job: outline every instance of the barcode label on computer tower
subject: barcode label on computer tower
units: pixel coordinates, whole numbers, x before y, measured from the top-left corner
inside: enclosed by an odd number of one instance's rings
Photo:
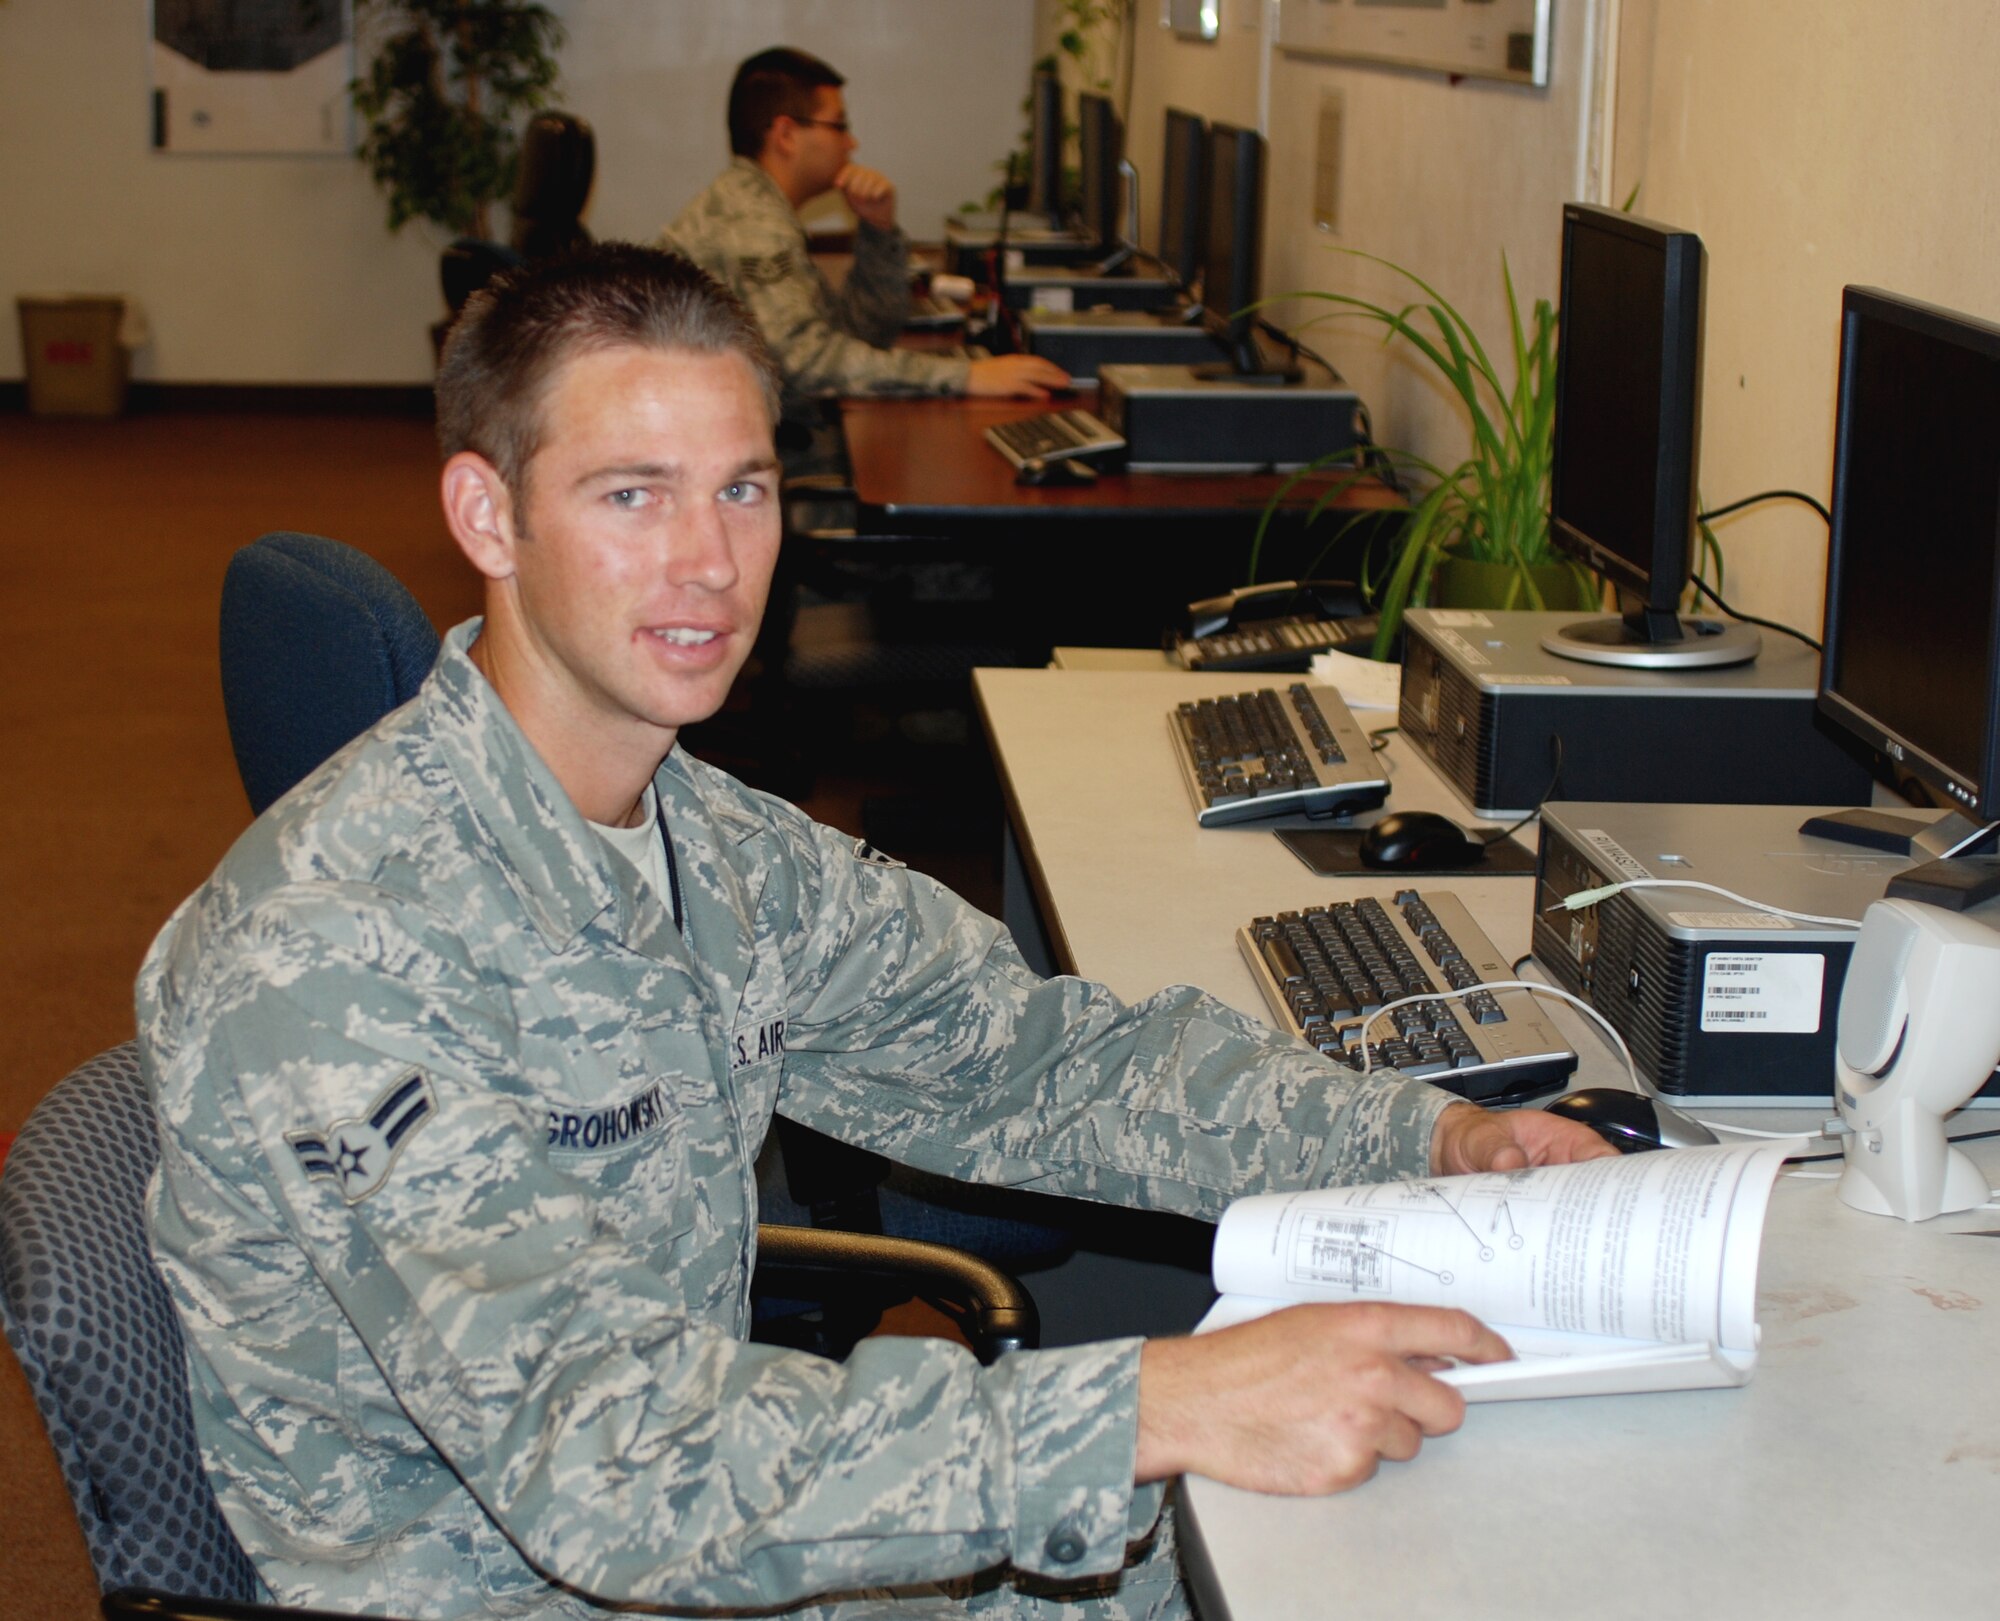
[[[1825,958],[1819,953],[1712,953],[1704,961],[1700,1025],[1702,1032],[1816,1033],[1821,1027]]]

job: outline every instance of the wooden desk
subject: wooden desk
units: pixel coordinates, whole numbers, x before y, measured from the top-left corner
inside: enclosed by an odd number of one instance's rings
[[[983,439],[989,425],[1051,410],[1047,402],[953,398],[843,400],[841,409],[863,533],[918,536],[977,520],[999,520],[1016,527],[1048,520],[1178,520],[1194,515],[1248,536],[1272,494],[1286,482],[1280,474],[1106,473],[1090,488],[1016,486],[1012,469]],[[1346,493],[1334,504],[1339,511],[1400,509],[1402,498],[1371,480]],[[1304,481],[1287,501],[1300,514],[1335,481],[1327,476]],[[1084,390],[1078,400],[1088,410],[1095,391]]]
[[[1194,1479],[1182,1483],[1182,1541],[1206,1621],[1296,1621],[1328,1615],[1401,1621],[1811,1617],[1815,1619],[1978,1614],[1994,1586],[1982,1538],[2000,1518],[2000,1403],[1993,1378],[2000,1239],[1957,1235],[2000,1225],[1991,1211],[1913,1226],[1848,1210],[1825,1181],[1782,1179],[1771,1204],[1760,1278],[1761,1366],[1746,1389],[1529,1402],[1475,1407],[1462,1429],[1354,1492],[1320,1500],[1265,1498]],[[1232,944],[1233,927],[1257,913],[1323,899],[1377,880],[1317,880],[1267,834],[1243,829],[1199,830],[1168,750],[1165,712],[1185,692],[1239,689],[1244,678],[1147,672],[982,670],[975,681],[1022,842],[1021,861],[1048,911],[1062,961],[1131,997],[1187,980],[1260,1017],[1264,1007]],[[1530,879],[1429,880],[1462,896],[1504,952],[1527,948]],[[1449,807],[1444,788],[1408,749],[1391,744],[1392,805]],[[1611,1076],[1607,1052],[1559,1012],[1590,1081]],[[2000,1148],[1972,1145],[1989,1178],[2000,1176]]]
[[[840,408],[857,508],[854,544],[912,548],[993,565],[1003,620],[1020,628],[1019,645],[1046,648],[1066,641],[1155,647],[1190,600],[1225,592],[1252,579],[1253,539],[1266,504],[1285,481],[1281,475],[1106,473],[1091,487],[1023,487],[983,436],[988,425],[1050,409],[1045,403],[959,398],[845,400]],[[1333,480],[1317,477],[1301,482],[1286,500],[1287,517],[1274,523],[1255,565],[1256,578],[1358,577],[1361,554],[1378,525],[1364,523],[1341,535],[1343,515],[1401,512],[1401,498],[1372,480],[1347,489],[1309,532],[1302,519]]]

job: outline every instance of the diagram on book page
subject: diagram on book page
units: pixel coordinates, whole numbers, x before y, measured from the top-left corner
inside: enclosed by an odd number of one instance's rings
[[[1446,1221],[1461,1229],[1467,1247],[1462,1253],[1482,1264],[1498,1261],[1502,1251],[1520,1252],[1528,1243],[1512,1204],[1535,1199],[1535,1183],[1519,1176],[1499,1175],[1402,1183],[1356,1191],[1377,1197],[1339,1211],[1304,1210],[1294,1228],[1285,1277],[1292,1284],[1332,1284],[1363,1294],[1394,1295],[1398,1270],[1410,1267],[1448,1288],[1458,1280],[1452,1269],[1434,1270],[1415,1256],[1435,1254],[1435,1244],[1413,1243],[1407,1255],[1400,1251],[1396,1237],[1399,1221]],[[1366,1208],[1373,1203],[1384,1207],[1380,1214]]]

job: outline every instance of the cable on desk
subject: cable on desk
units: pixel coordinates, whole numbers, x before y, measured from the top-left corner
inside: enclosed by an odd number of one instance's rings
[[[1398,734],[1401,729],[1397,726],[1389,726],[1372,731],[1367,734],[1372,753],[1380,753],[1386,748],[1390,739]]]
[[[1555,759],[1555,768],[1547,788],[1537,800],[1533,808],[1512,824],[1489,837],[1479,841],[1483,848],[1497,844],[1539,816],[1543,807],[1554,794],[1559,784],[1563,765],[1563,741],[1560,734],[1551,734],[1550,740]]]
[[[1544,908],[1543,912],[1574,911],[1594,905],[1627,889],[1658,888],[1688,889],[1717,894],[1756,911],[1805,922],[1858,931],[1863,926],[1860,920],[1811,914],[1762,902],[1720,886],[1692,880],[1646,878],[1619,882],[1578,891],[1561,898]]]
[[[1948,1137],[1946,1141],[1951,1144],[1956,1144],[2000,1137],[2000,1127]],[[1789,1163],[1804,1164],[1844,1159],[1845,1153],[1841,1152],[1787,1157]]]

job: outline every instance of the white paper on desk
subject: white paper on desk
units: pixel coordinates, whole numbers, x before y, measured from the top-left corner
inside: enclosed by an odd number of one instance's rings
[[[1351,710],[1384,710],[1394,713],[1399,707],[1401,666],[1333,650],[1314,655],[1309,672],[1315,682],[1336,688]]]
[[[1784,1149],[1760,1144],[1626,1156],[1529,1170],[1254,1197],[1232,1204],[1217,1232],[1213,1275],[1223,1296],[1202,1327],[1221,1327],[1297,1302],[1373,1299],[1462,1307],[1492,1325],[1517,1350],[1516,1362],[1450,1371],[1469,1401],[1742,1384],[1756,1363],[1755,1282],[1764,1215]]]

